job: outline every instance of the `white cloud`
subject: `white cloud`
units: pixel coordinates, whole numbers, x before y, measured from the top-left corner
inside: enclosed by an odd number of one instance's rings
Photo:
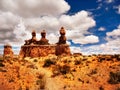
[[[90,18],[89,16],[89,12],[83,10],[79,12],[74,15],[70,16],[68,15],[63,15],[60,17],[60,21],[61,25],[66,27],[68,29],[74,29],[83,30],[87,30],[92,27],[96,25],[96,23],[91,16]]]
[[[15,38],[19,41],[17,42],[22,42],[23,44],[24,40],[25,40],[29,38],[31,38],[31,33],[27,31],[26,30],[25,26],[24,25],[24,21],[23,23],[22,18],[19,23],[17,24],[19,25],[16,25],[13,31],[13,33],[15,36]],[[23,39],[23,37],[24,37],[24,38]]]
[[[105,31],[107,29],[103,27],[101,27],[97,29],[100,31]]]
[[[26,17],[32,16],[33,18],[33,16],[48,15],[60,15],[67,12],[70,8],[70,7],[66,1],[64,0],[21,0],[23,1],[19,0],[6,0],[8,1],[4,0],[0,0],[0,9],[3,11],[9,11],[15,14],[17,14],[21,16]]]
[[[97,2],[102,2],[102,0],[97,0]]]
[[[85,47],[81,47],[81,52],[84,54],[88,54],[86,55],[93,54],[120,54],[120,26],[119,24],[118,28],[113,30],[114,31],[108,32],[106,33],[106,37],[107,43],[102,44],[98,45],[94,45]]]
[[[81,53],[81,51],[80,47],[71,46],[70,49],[72,53]]]
[[[119,24],[118,29],[115,29],[111,32],[107,32],[106,34],[108,37],[112,36],[110,37],[116,37],[120,36],[120,26]]]
[[[46,37],[49,39],[49,43],[54,44],[58,42],[58,39],[59,37],[53,33],[51,33]]]
[[[106,3],[110,3],[114,2],[114,0],[106,0]]]
[[[48,35],[48,38],[50,38],[54,40],[49,40],[51,44],[52,43],[56,43],[58,39],[55,38],[58,38],[59,31],[61,26],[64,26],[66,30],[67,34],[66,35],[67,39],[72,39],[74,43],[75,40],[76,42],[76,39],[81,37],[84,38],[85,38],[84,35],[85,34],[89,33],[88,30],[90,28],[96,25],[96,24],[93,18],[89,16],[88,12],[86,11],[81,11],[76,14],[71,16],[67,15],[62,15],[59,17],[48,16],[44,16],[39,18],[32,18],[24,19],[25,23],[27,27],[27,29],[29,29],[33,28],[37,30],[37,32],[39,32],[44,29],[45,29]],[[96,39],[98,41],[94,41],[94,40],[88,43],[93,43],[99,41]],[[82,42],[78,42],[76,43],[80,43]],[[87,44],[87,43],[88,42],[84,43]],[[82,41],[84,41],[83,39]]]
[[[40,39],[40,31],[44,29],[46,30],[47,34],[47,38],[51,44],[59,42],[58,41],[59,35],[59,31],[62,25],[63,26],[64,26],[66,30],[67,34],[66,35],[67,39],[72,39],[74,43],[86,44],[91,43],[95,43],[99,41],[98,37],[93,35],[90,35],[90,31],[89,33],[88,30],[96,25],[96,23],[92,16],[89,14],[91,13],[83,10],[78,12],[73,15],[66,15],[65,13],[70,9],[70,5],[64,0],[41,0],[23,0],[25,1],[17,0],[10,0],[8,1],[4,0],[0,0],[0,32],[1,34],[0,39],[0,43],[4,44],[5,43],[9,43],[13,45],[19,45],[24,44],[24,40],[26,39],[30,39],[31,37],[31,32],[34,28],[36,30],[38,39]],[[19,23],[19,22],[22,17],[22,22]],[[84,34],[89,34],[89,36],[85,36]]]
[[[10,12],[1,12],[0,10],[0,29],[9,29],[15,27],[13,26],[17,24],[16,23],[19,21],[19,17]]]
[[[115,53],[119,53],[120,51],[120,42],[119,44],[120,40],[120,26],[119,24],[118,28],[113,30],[114,31],[108,32],[106,34],[107,36],[106,37],[107,43],[105,44],[105,48],[109,48],[108,49],[107,51],[113,53],[111,52]]]
[[[71,40],[75,43],[84,44],[90,44],[99,42],[99,38],[97,36],[93,35],[88,35],[90,36],[86,36],[78,38],[73,39]]]
[[[94,45],[86,47],[81,47],[81,52],[85,55],[98,54],[119,54],[120,52],[120,47],[113,46],[113,44],[111,47],[111,45],[107,43],[108,44]]]
[[[118,7],[118,14],[120,14],[120,4]]]

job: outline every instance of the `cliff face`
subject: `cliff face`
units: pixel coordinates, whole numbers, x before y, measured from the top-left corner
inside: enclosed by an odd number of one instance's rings
[[[20,58],[29,57],[42,57],[46,56],[50,54],[55,55],[63,55],[61,54],[70,55],[71,54],[70,51],[69,45],[65,44],[63,45],[26,45],[22,46],[20,51],[19,56]]]

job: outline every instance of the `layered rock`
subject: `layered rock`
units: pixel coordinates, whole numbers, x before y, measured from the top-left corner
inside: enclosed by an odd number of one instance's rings
[[[6,59],[7,57],[11,59],[12,59],[14,54],[12,48],[12,46],[10,45],[4,45],[4,51],[3,58]]]
[[[46,33],[44,29],[41,33],[41,38],[38,42],[36,39],[36,35],[35,31],[33,32],[32,33],[32,39],[28,40],[25,41],[25,43],[21,48],[19,55],[19,57],[23,58],[26,57],[39,57],[46,56],[50,54],[59,55],[71,55],[71,54],[70,50],[69,45],[66,44],[66,35],[65,37],[66,32],[64,28],[62,27],[61,26],[60,33],[61,37],[60,35],[59,40],[57,44],[51,45],[47,42],[50,41],[46,39]]]
[[[56,45],[24,45],[23,47],[22,45],[19,55],[20,58],[27,57],[41,57],[46,56],[50,54],[54,54],[55,56],[55,49]]]

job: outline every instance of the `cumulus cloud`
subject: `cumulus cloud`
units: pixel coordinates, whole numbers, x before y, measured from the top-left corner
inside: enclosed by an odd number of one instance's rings
[[[81,53],[81,51],[80,47],[71,46],[70,49],[72,53]]]
[[[103,27],[101,27],[97,29],[100,31],[105,31],[107,29]]]
[[[97,36],[93,35],[88,35],[90,36],[85,36],[73,39],[71,40],[75,43],[84,44],[90,44],[99,42],[99,38]]]
[[[106,37],[107,43],[104,43],[99,45],[95,45],[83,47],[81,47],[81,51],[82,53],[87,55],[94,54],[119,54],[120,52],[120,46],[119,48],[120,44],[119,41],[120,43],[120,24],[117,28],[117,29],[112,30],[114,31],[108,32],[106,33]]]
[[[23,45],[25,39],[30,39],[31,37],[31,32],[33,29],[36,30],[37,34],[37,38],[40,39],[40,31],[44,29],[47,33],[47,37],[46,37],[49,41],[49,43],[53,44],[58,42],[59,36],[59,31],[62,26],[64,26],[66,30],[66,36],[68,40],[72,40],[72,42],[82,44],[95,43],[99,42],[99,37],[96,36],[91,34],[88,30],[96,25],[96,23],[94,19],[90,14],[91,13],[83,10],[78,12],[73,15],[66,15],[66,11],[67,13],[70,9],[70,5],[64,0],[22,0],[24,1],[18,0],[0,0],[0,43],[1,44],[9,43],[13,45]],[[71,47],[72,52],[79,52],[82,50],[78,47]],[[66,42],[70,45],[72,44],[68,41]],[[15,51],[16,53],[18,49],[15,49]],[[90,34],[86,36],[85,35],[85,34]]]
[[[17,14],[23,17],[28,17],[32,16],[31,17],[35,16],[46,15],[60,15],[67,12],[70,8],[70,7],[67,2],[64,1],[66,0],[57,0],[59,1],[55,0],[21,0],[23,1],[19,0],[6,0],[8,1],[4,0],[0,0],[0,9],[3,11],[9,11],[15,14]]]
[[[18,23],[19,17],[10,12],[1,12],[0,10],[0,29],[11,29],[15,26],[13,25],[16,25],[17,21]]]
[[[107,37],[107,40],[114,39],[116,39],[120,37],[120,24],[116,30],[115,28],[112,32],[108,32],[106,33]]]
[[[110,3],[114,2],[114,0],[106,0],[106,3]]]
[[[120,4],[118,7],[118,14],[120,14]]]
[[[120,44],[119,41],[120,43],[120,26],[119,24],[118,28],[113,30],[114,31],[108,32],[106,34],[107,36],[106,37],[107,43],[101,45],[102,48],[104,48],[104,52],[109,53],[113,54],[111,53],[115,54],[119,54],[120,50],[120,46],[119,48]]]
[[[60,17],[60,21],[61,25],[65,26],[66,27],[69,29],[76,29],[80,30],[78,29],[83,30],[87,30],[92,27],[96,25],[96,23],[91,16],[90,18],[89,16],[89,12],[83,10],[79,12],[74,15],[71,16],[67,15],[63,15]]]
[[[111,46],[110,44],[106,43],[105,44],[95,45],[90,46],[86,47],[81,47],[81,52],[85,55],[98,54],[119,54],[120,50],[120,47],[112,46],[114,45]]]
[[[83,38],[84,38],[84,34],[88,34],[88,32],[89,34],[88,29],[95,26],[96,24],[93,18],[88,15],[90,14],[86,11],[81,11],[76,14],[71,16],[67,15],[61,15],[60,17],[46,16],[41,17],[37,18],[29,18],[25,19],[27,18],[24,19],[25,23],[25,25],[27,28],[28,29],[34,28],[36,31],[40,33],[41,30],[45,29],[48,35],[48,38],[52,38],[52,40],[49,40],[51,44],[52,43],[56,43],[58,39],[55,38],[58,38],[59,31],[61,26],[64,26],[66,30],[67,34],[66,33],[67,39],[72,39],[74,43],[75,40],[74,39],[82,37]],[[91,42],[91,43],[95,43],[93,42],[95,41]],[[82,42],[78,42],[76,43],[80,43]]]

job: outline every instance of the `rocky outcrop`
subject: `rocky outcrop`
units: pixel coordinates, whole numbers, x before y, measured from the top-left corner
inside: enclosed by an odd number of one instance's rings
[[[71,55],[71,54],[70,50],[69,45],[65,44],[61,44],[59,45],[60,44],[56,45],[56,49],[55,54],[58,55]]]
[[[4,45],[4,51],[3,58],[6,59],[7,57],[11,59],[12,59],[14,54],[12,48],[12,46],[10,45]]]
[[[56,44],[52,45],[48,43],[50,41],[46,39],[46,32],[44,29],[41,33],[41,39],[38,41],[37,42],[36,36],[36,32],[34,31],[31,33],[32,37],[32,39],[26,40],[25,39],[25,43],[21,48],[19,55],[19,57],[23,58],[26,57],[41,57],[46,56],[50,54],[59,55],[71,55],[71,54],[70,50],[69,45],[66,44],[66,40],[67,40],[65,35],[66,33],[65,29],[63,28],[65,27],[61,27],[60,32],[59,30],[60,34],[59,40]]]
[[[71,55],[69,45],[65,44],[60,44],[62,45],[26,45],[22,46],[20,51],[19,56],[20,58],[29,57],[42,57],[50,55],[48,54],[59,55]]]
[[[54,54],[55,56],[55,49],[56,45],[24,45],[23,47],[22,45],[19,55],[20,58],[27,57],[39,57],[46,56],[50,54]]]

